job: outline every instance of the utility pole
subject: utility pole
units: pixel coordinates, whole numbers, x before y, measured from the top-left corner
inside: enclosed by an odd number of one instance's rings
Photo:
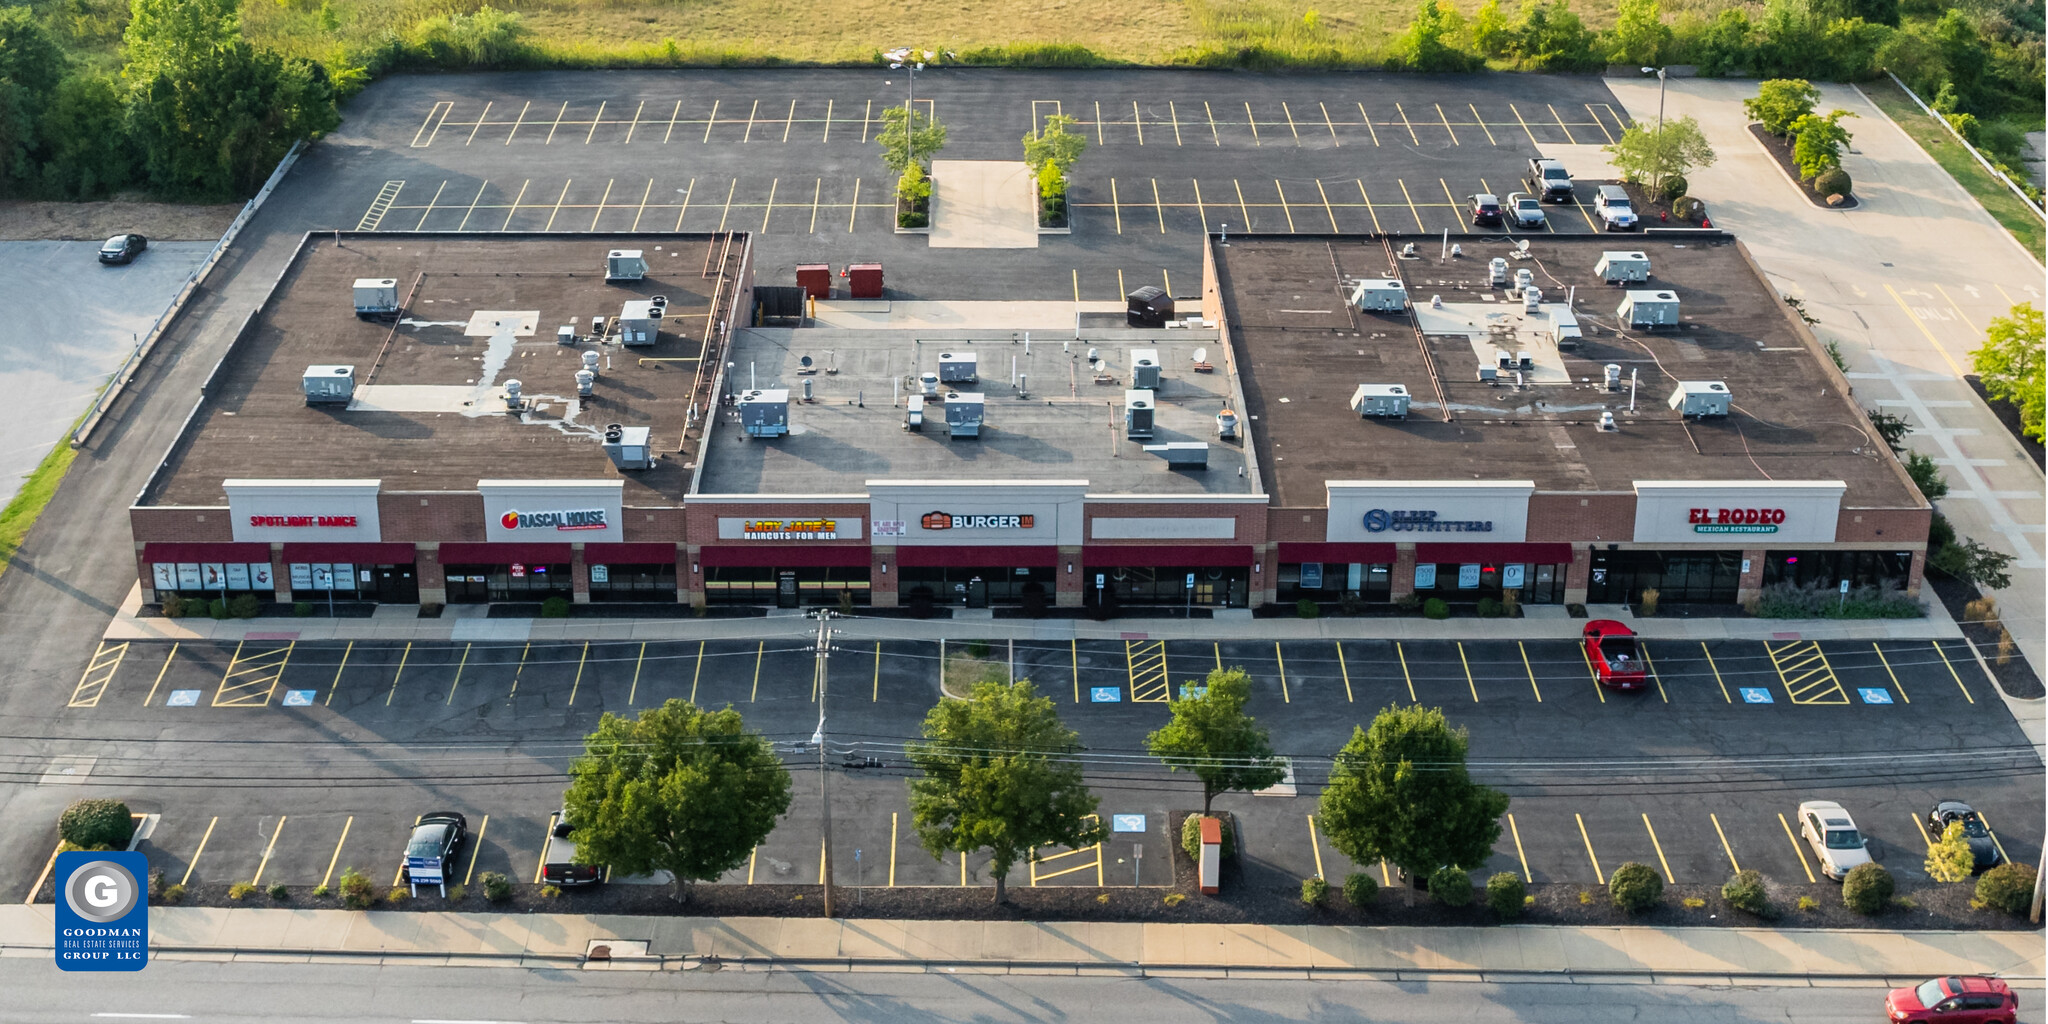
[[[821,609],[813,613],[818,622],[815,645],[819,714],[817,726],[812,741],[817,747],[818,755],[823,843],[822,868],[824,916],[829,919],[834,916],[831,849],[832,845],[832,823],[828,781],[829,777],[825,739],[827,668],[833,631],[828,624],[835,613],[830,610]]]

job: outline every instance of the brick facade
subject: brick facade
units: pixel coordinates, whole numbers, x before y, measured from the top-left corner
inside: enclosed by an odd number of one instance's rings
[[[1602,542],[1626,542],[1632,539],[1636,512],[1636,498],[1632,492],[1540,492],[1530,496],[1526,541],[1583,543]]]

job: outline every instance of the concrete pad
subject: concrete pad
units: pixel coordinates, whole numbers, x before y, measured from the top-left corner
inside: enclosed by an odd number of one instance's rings
[[[1537,146],[1540,156],[1561,160],[1576,182],[1587,180],[1618,180],[1621,174],[1613,167],[1611,154],[1604,151],[1603,144],[1558,144],[1544,143]],[[1519,184],[1510,191],[1521,188]]]
[[[214,908],[152,908],[150,915],[150,938],[152,946],[232,946],[238,944],[225,933],[230,914],[230,910]]]
[[[396,948],[403,949],[417,948],[415,943],[421,931],[423,915],[401,912],[361,912],[343,940],[343,949],[355,951],[378,951]]]
[[[984,925],[977,922],[933,921],[921,923],[920,927],[906,932],[904,946],[906,954],[912,958],[944,960],[977,958],[985,954]]]
[[[935,185],[931,206],[931,231],[928,241],[930,248],[1038,248],[1035,185],[1029,168],[1020,161],[982,161],[934,160],[930,171]]]
[[[285,948],[307,949],[340,949],[356,915],[352,912],[323,910],[294,910],[279,912],[288,915],[281,944]]]
[[[989,924],[981,955],[1017,961],[1060,961],[1128,962],[1138,959],[1140,954],[1133,939],[1137,930],[1129,924],[1071,922],[1051,924],[1015,922]]]
[[[839,934],[839,954],[853,958],[876,959],[904,956],[906,934],[911,923],[907,922],[866,919],[855,919],[843,922]]]

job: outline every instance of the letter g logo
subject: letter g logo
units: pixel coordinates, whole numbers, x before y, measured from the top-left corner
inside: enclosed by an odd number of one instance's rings
[[[94,923],[105,924],[120,920],[139,903],[141,891],[136,879],[124,866],[111,861],[99,860],[84,864],[69,875],[63,896],[69,909],[81,918]]]

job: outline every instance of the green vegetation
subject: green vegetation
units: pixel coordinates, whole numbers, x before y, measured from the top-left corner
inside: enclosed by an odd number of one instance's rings
[[[1428,876],[1429,891],[1433,899],[1447,906],[1461,907],[1470,905],[1474,894],[1474,887],[1470,875],[1465,869],[1451,865],[1445,865]]]
[[[1251,695],[1249,675],[1241,668],[1212,670],[1199,694],[1171,700],[1169,722],[1146,737],[1148,752],[1162,760],[1170,771],[1194,773],[1203,783],[1203,814],[1209,813],[1215,796],[1221,792],[1263,790],[1282,781],[1286,767],[1274,756],[1268,732],[1243,710]]]
[[[2036,882],[2036,870],[2031,864],[2007,862],[1995,866],[1985,872],[1977,881],[1972,905],[1979,908],[1990,907],[2018,917],[2028,912]]]
[[[1354,872],[1347,875],[1342,884],[1342,891],[1346,902],[1353,907],[1362,909],[1376,900],[1379,887],[1379,883],[1367,872]]]
[[[375,901],[371,882],[363,873],[352,867],[348,867],[343,870],[338,886],[341,900],[345,908],[359,910],[366,909]]]
[[[1663,183],[1678,179],[1678,195],[1684,191],[1684,176],[1694,168],[1712,166],[1716,156],[1694,118],[1685,117],[1668,121],[1661,127],[1644,128],[1639,125],[1627,127],[1621,139],[1603,149],[1613,155],[1612,163],[1626,181],[1653,185],[1661,189]]]
[[[1525,910],[1528,900],[1524,878],[1510,870],[1493,874],[1486,883],[1485,896],[1487,904],[1502,921],[1517,920]]]
[[[1181,844],[1183,850],[1191,860],[1199,862],[1201,853],[1201,836],[1200,823],[1204,814],[1189,814],[1183,820],[1181,830]],[[1220,858],[1226,859],[1234,857],[1235,849],[1232,819],[1226,816],[1219,816]]]
[[[1305,905],[1311,907],[1321,907],[1326,903],[1329,889],[1328,882],[1323,878],[1319,876],[1305,879],[1301,882],[1300,901]]]
[[[1824,581],[1814,580],[1802,585],[1786,581],[1763,587],[1750,613],[1760,618],[1809,619],[1886,619],[1917,618],[1926,615],[1925,605],[1900,590],[1896,581],[1886,580],[1877,586],[1854,587],[1845,596],[1835,586]]]
[[[1984,169],[1968,151],[1887,79],[1861,85],[1865,94],[1942,166],[1996,221],[2009,231],[2036,260],[2041,260],[2048,243],[2048,225],[2000,181]],[[2018,168],[2021,159],[2015,151],[2009,160],[1998,160]],[[2015,181],[2023,181],[2023,175],[2007,171]],[[2040,125],[2040,113],[2035,112],[2031,124]],[[2014,116],[2023,123],[2025,114]],[[2021,129],[2011,126],[2011,132],[2016,133]]]
[[[1413,706],[1383,708],[1367,728],[1354,727],[1353,737],[1336,756],[1329,783],[1320,799],[1319,820],[1334,846],[1358,864],[1386,859],[1412,878],[1425,877],[1445,866],[1468,868],[1483,864],[1500,832],[1500,818],[1509,806],[1507,795],[1471,781],[1464,765],[1469,742],[1464,730],[1451,728],[1440,709]]]
[[[767,739],[747,730],[739,713],[728,708],[709,713],[684,700],[672,699],[631,719],[607,712],[586,740],[586,752],[571,765],[572,782],[564,797],[567,816],[575,825],[578,863],[608,865],[627,875],[666,870],[674,877],[674,895],[681,900],[691,883],[711,879],[742,864],[789,808],[792,784],[787,770]]]
[[[26,479],[17,493],[0,512],[0,574],[5,572],[26,536],[52,499],[77,452],[68,442],[68,437],[56,444]],[[4,141],[0,141],[0,157],[4,157],[6,149]],[[0,93],[5,91],[5,78],[0,76]],[[0,186],[5,184],[4,174],[0,174]],[[4,30],[4,22],[0,22],[0,30]]]
[[[2044,440],[2044,412],[2048,412],[2048,360],[2048,342],[2044,342],[2044,314],[2029,303],[2013,306],[2007,316],[1995,318],[1986,326],[1986,344],[1972,353],[1972,368],[1980,377],[1988,395],[2019,408],[2023,433],[2038,442]]]
[[[1722,897],[1730,906],[1760,917],[1772,917],[1772,908],[1764,878],[1761,873],[1753,869],[1740,870],[1724,884],[1721,891]]]
[[[1938,882],[1951,883],[1968,880],[1975,871],[1975,856],[1965,836],[1963,822],[1956,820],[1948,823],[1939,839],[1930,846],[1924,865],[1929,876]]]
[[[1819,98],[1819,90],[1803,79],[1773,79],[1759,83],[1758,95],[1744,101],[1745,112],[1767,132],[1781,137],[1790,134],[1792,125],[1802,117],[1811,114]]]
[[[1619,909],[1629,913],[1637,913],[1655,906],[1663,900],[1664,879],[1655,869],[1638,862],[1627,862],[1616,868],[1609,876],[1608,885],[1610,899]]]
[[[480,876],[484,894],[487,900],[494,903],[501,903],[510,899],[513,893],[512,885],[508,876],[501,872],[489,871]]]
[[[1873,915],[1885,909],[1890,903],[1895,891],[1895,881],[1888,870],[1876,863],[1865,863],[1850,870],[1843,880],[1842,892],[1845,905],[1860,914]]]
[[[61,813],[58,825],[60,838],[81,849],[121,850],[126,848],[134,833],[134,820],[128,806],[121,800],[102,798],[76,800]]]
[[[1793,139],[1793,155],[1803,179],[1812,179],[1825,171],[1840,168],[1840,153],[1852,137],[1851,133],[1839,123],[1844,117],[1856,117],[1853,113],[1838,109],[1826,115],[1807,114],[1794,121],[1790,129]]]

